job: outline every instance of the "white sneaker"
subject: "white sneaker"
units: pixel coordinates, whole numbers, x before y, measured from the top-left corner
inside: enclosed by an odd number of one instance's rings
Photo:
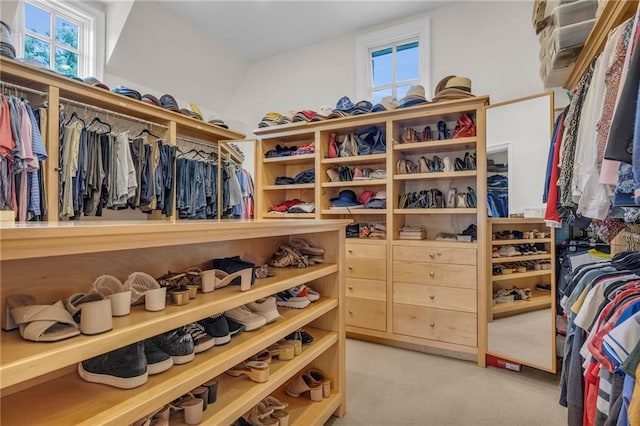
[[[248,308],[245,306],[241,306],[225,312],[224,314],[228,317],[241,324],[245,325],[245,331],[251,331],[259,328],[265,325],[268,322],[264,316],[254,313]]]
[[[259,299],[254,302],[247,303],[245,306],[251,310],[252,312],[262,316],[266,319],[267,324],[275,321],[280,318],[280,314],[278,311],[276,303],[276,299],[274,296],[270,296],[270,297]]]

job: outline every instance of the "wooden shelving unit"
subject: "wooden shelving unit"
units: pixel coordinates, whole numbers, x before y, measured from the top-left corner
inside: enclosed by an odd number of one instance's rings
[[[532,296],[530,300],[521,300],[505,303],[501,303],[495,304],[492,308],[493,317],[495,318],[509,314],[510,315],[551,307],[551,295],[540,291],[532,290]]]
[[[332,381],[332,396],[317,407],[310,401],[299,401],[292,424],[324,423],[332,414],[344,415],[345,387],[343,284],[344,220],[254,222],[195,222],[171,224],[153,221],[142,224],[131,222],[108,223],[3,225],[0,229],[0,245],[3,297],[19,293],[33,294],[42,305],[65,299],[75,292],[86,292],[96,277],[107,272],[123,280],[132,272],[141,270],[158,277],[168,270],[179,271],[193,265],[208,269],[212,258],[248,253],[266,259],[292,236],[302,236],[327,249],[326,263],[303,269],[277,269],[274,277],[258,280],[249,291],[240,292],[239,287],[231,286],[198,296],[186,306],[169,306],[162,312],[149,312],[137,305],[128,316],[114,318],[114,330],[95,336],[79,336],[52,344],[23,341],[17,331],[2,331],[0,338],[0,374],[1,380],[0,420],[2,424],[24,424],[26,412],[31,425],[72,424],[84,425],[107,424],[130,424],[208,380],[220,376],[219,401],[205,413],[205,424],[229,424],[270,393],[275,392],[304,368],[312,364],[326,372]],[[84,360],[247,303],[305,282],[321,293],[322,298],[305,309],[280,309],[281,319],[256,331],[243,333],[224,346],[216,347],[197,355],[193,361],[149,378],[142,386],[128,390],[83,381],[76,372],[76,364]],[[303,353],[290,362],[274,362],[269,382],[258,384],[239,378],[224,377],[225,371],[301,327],[315,336],[315,342],[305,347]]]

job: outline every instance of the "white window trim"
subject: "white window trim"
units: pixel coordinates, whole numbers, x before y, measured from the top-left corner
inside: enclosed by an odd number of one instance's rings
[[[428,98],[431,91],[431,34],[430,29],[431,25],[430,18],[425,18],[420,20],[405,23],[356,37],[356,50],[355,54],[356,62],[356,99],[370,99],[370,83],[372,80],[369,51],[372,48],[389,44],[412,38],[417,38],[419,43],[419,77],[420,83],[424,88]]]
[[[63,15],[69,15],[73,23],[82,23],[78,31],[83,31],[81,46],[79,43],[78,50],[87,58],[78,69],[79,77],[93,76],[102,81],[105,62],[105,12],[80,1],[58,1],[28,0],[33,4],[46,10],[52,10]],[[17,30],[16,44],[18,57],[24,57],[24,19],[25,1],[21,0],[17,10],[14,26]],[[67,49],[74,51],[76,49],[69,48]]]

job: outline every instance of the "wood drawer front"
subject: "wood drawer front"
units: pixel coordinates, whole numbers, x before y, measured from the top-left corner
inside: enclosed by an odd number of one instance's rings
[[[350,297],[346,297],[346,325],[382,331],[386,331],[386,302],[366,300]]]
[[[382,301],[386,301],[386,281],[354,278],[346,278],[346,296],[362,299]]]
[[[403,304],[428,307],[446,309],[465,312],[477,313],[477,296],[475,290],[444,287],[418,284],[400,283],[394,282],[393,289],[393,302]]]
[[[475,347],[477,346],[477,314],[414,306],[393,303],[393,329],[394,333]]]
[[[393,246],[393,261],[429,262],[455,264],[470,265],[477,265],[477,260],[476,249],[469,248],[435,247],[423,246],[425,247],[409,246]]]
[[[476,266],[468,265],[458,265],[400,261],[393,261],[393,278],[394,282],[402,282],[420,284],[430,284],[442,286],[476,289],[477,275]]]
[[[345,258],[348,259],[356,258],[375,259],[387,259],[387,249],[386,245],[352,244],[347,243],[345,246]]]
[[[345,260],[346,268],[346,278],[361,278],[379,280],[386,280],[386,260],[374,259],[353,258]]]

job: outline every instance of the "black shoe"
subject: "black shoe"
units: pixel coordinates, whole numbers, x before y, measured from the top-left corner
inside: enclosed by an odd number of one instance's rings
[[[238,418],[231,426],[252,426],[252,423],[250,423],[242,417]]]
[[[285,337],[285,340],[300,340],[304,346],[305,343],[306,344],[312,343],[314,340],[313,336],[301,329],[301,330],[296,331]]]
[[[104,384],[124,389],[131,389],[142,385],[147,382],[148,376],[147,362],[144,351],[144,346],[143,342],[138,342],[78,363],[78,372],[81,378],[89,382]]]
[[[245,326],[244,325],[239,323],[228,317],[224,316],[227,322],[230,336],[233,337],[240,334],[245,330]]]
[[[226,318],[221,314],[217,314],[219,315],[212,316],[199,321],[199,322],[204,328],[207,334],[211,336],[217,346],[222,345],[229,343],[231,337],[228,323]]]
[[[195,355],[195,349],[193,340],[190,334],[185,333],[181,328],[158,335],[152,338],[153,342],[163,351],[171,356],[175,365],[185,364],[193,360]]]
[[[147,361],[149,375],[159,374],[167,370],[173,366],[173,360],[171,356],[160,349],[158,347],[151,339],[144,340],[144,351]]]

